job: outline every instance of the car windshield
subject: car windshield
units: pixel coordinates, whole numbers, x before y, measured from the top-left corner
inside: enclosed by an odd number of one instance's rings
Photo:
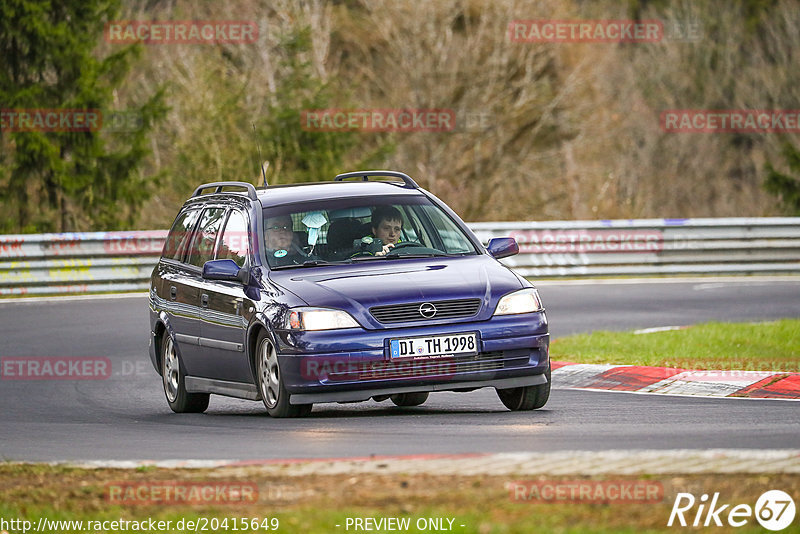
[[[383,261],[402,258],[470,255],[477,254],[475,247],[451,217],[425,197],[398,197],[330,199],[268,208],[264,209],[264,242],[267,261],[272,269],[372,261]]]

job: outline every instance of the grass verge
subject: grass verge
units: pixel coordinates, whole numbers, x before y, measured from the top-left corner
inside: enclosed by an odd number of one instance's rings
[[[669,532],[677,527],[666,527],[678,492],[688,492],[697,496],[719,492],[720,504],[745,504],[754,507],[759,496],[769,489],[780,489],[794,496],[800,495],[800,476],[787,474],[751,475],[622,476],[610,478],[578,476],[562,477],[508,476],[364,475],[289,476],[259,472],[258,468],[225,468],[210,470],[149,469],[145,470],[83,469],[47,466],[0,464],[0,519],[25,519],[36,525],[40,517],[55,520],[88,521],[141,520],[173,521],[205,520],[210,528],[212,518],[229,520],[227,529],[218,526],[214,531],[316,533],[357,531],[346,527],[348,518],[408,518],[411,526],[405,532],[436,531],[416,527],[419,520],[435,519],[450,532],[476,533],[585,532]],[[231,480],[258,486],[257,498],[250,503],[226,504],[213,497],[203,504],[113,502],[108,487],[130,483],[152,489],[171,484],[191,483],[214,484]],[[558,500],[547,502],[529,494],[515,500],[509,485],[523,480],[551,484],[573,484],[577,481],[599,484],[639,483],[661,488],[657,499],[641,502]],[[277,518],[278,529],[232,529],[232,518]],[[726,524],[720,531],[752,532],[763,531],[752,516],[744,528],[732,529]],[[696,505],[686,517],[691,524],[697,511]],[[798,522],[783,532],[799,532]],[[58,532],[77,532],[76,528],[61,528]]]
[[[564,337],[551,341],[551,359],[580,363],[624,364],[695,369],[776,371],[783,372],[800,372],[800,319],[786,319],[772,322],[750,323],[728,323],[712,322],[691,326],[683,329],[648,333],[618,332],[601,331]]]

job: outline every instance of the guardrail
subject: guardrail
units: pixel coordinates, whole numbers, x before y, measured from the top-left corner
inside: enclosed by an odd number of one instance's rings
[[[634,276],[650,275],[800,273],[800,218],[704,218],[700,219],[653,219],[631,220],[477,223],[469,225],[484,243],[491,237],[511,236],[516,238],[520,246],[520,254],[502,261],[523,275],[529,277]]]
[[[149,277],[159,257],[168,231],[105,232],[11,235],[0,236],[0,295],[79,293],[111,291],[131,291],[147,289]]]
[[[567,277],[720,274],[800,273],[800,218],[727,218],[723,219],[672,219],[473,223],[469,226],[485,244],[492,237],[511,236],[516,238],[520,246],[520,254],[501,261],[526,277]],[[167,231],[133,231],[0,236],[0,295],[71,293],[147,290],[149,276],[159,256],[167,235]]]

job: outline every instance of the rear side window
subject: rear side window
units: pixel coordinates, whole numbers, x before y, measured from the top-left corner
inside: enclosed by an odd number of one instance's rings
[[[197,231],[194,235],[189,248],[187,263],[200,267],[207,261],[213,259],[216,240],[225,212],[225,208],[209,208],[204,210]]]
[[[183,253],[192,237],[190,234],[200,212],[199,208],[186,211],[179,215],[169,233],[161,256],[168,259],[181,260]]]
[[[248,256],[249,250],[249,239],[247,221],[244,215],[238,211],[233,211],[230,215],[226,224],[219,247],[217,259],[231,259],[237,263],[240,267],[243,267]]]

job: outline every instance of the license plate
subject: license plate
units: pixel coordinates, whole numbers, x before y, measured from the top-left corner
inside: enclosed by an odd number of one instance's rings
[[[466,333],[436,336],[408,338],[391,339],[389,345],[391,358],[428,358],[437,356],[461,354],[478,354],[477,335],[473,333]]]

